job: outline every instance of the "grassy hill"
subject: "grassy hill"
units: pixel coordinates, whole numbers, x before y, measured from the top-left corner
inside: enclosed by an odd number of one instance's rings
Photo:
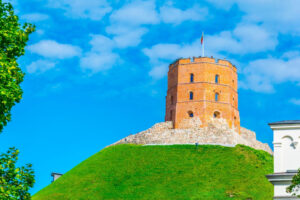
[[[249,147],[239,145],[233,148],[219,146],[205,145],[196,147],[192,145],[150,146],[128,145],[117,145],[106,148],[92,156],[72,169],[56,181],[40,191],[33,196],[33,200],[71,200],[128,199],[158,199],[162,200],[167,199],[210,199],[217,200],[236,199],[271,200],[273,195],[273,187],[264,176],[273,172],[273,158],[269,154],[263,151],[255,150]]]

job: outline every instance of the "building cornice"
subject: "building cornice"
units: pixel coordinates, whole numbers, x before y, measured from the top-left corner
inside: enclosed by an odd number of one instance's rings
[[[300,124],[269,124],[269,125],[272,130],[281,130],[296,129],[300,129]]]

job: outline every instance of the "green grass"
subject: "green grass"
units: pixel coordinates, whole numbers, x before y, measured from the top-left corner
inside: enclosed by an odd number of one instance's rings
[[[33,196],[33,200],[68,200],[131,199],[143,199],[147,200],[156,199],[162,200],[169,199],[194,199],[217,200],[236,199],[271,200],[273,195],[273,187],[264,176],[273,172],[273,160],[272,156],[265,152],[252,149],[252,148],[240,145],[233,148],[227,147],[207,145],[202,145],[197,148],[192,145],[150,146],[128,145],[124,145],[117,145],[104,149],[78,165],[56,181],[43,189]]]

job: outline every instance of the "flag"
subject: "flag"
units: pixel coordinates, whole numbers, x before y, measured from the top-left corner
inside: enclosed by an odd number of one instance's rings
[[[201,44],[202,46],[203,43],[204,35],[202,31]]]

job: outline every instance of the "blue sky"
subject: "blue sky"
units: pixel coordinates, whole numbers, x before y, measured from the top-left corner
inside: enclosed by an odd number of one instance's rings
[[[15,146],[20,149],[20,164],[31,162],[36,173],[36,185],[31,192],[34,193],[49,184],[51,180],[50,173],[54,171],[64,173],[106,146],[128,135],[147,129],[157,122],[164,121],[165,103],[168,64],[177,58],[197,56],[201,54],[200,39],[202,30],[205,34],[205,48],[206,56],[213,56],[221,59],[226,58],[238,67],[239,75],[239,107],[241,119],[241,125],[255,131],[259,140],[272,145],[272,132],[266,123],[279,120],[299,119],[300,99],[300,2],[296,0],[281,1],[277,0],[237,0],[175,1],[134,0],[130,1],[80,0],[14,0],[12,2],[22,22],[31,22],[37,25],[37,31],[31,35],[26,51],[26,55],[19,59],[20,66],[27,73],[22,86],[24,91],[23,100],[13,108],[11,121],[0,136],[0,152],[6,151],[8,147]]]

